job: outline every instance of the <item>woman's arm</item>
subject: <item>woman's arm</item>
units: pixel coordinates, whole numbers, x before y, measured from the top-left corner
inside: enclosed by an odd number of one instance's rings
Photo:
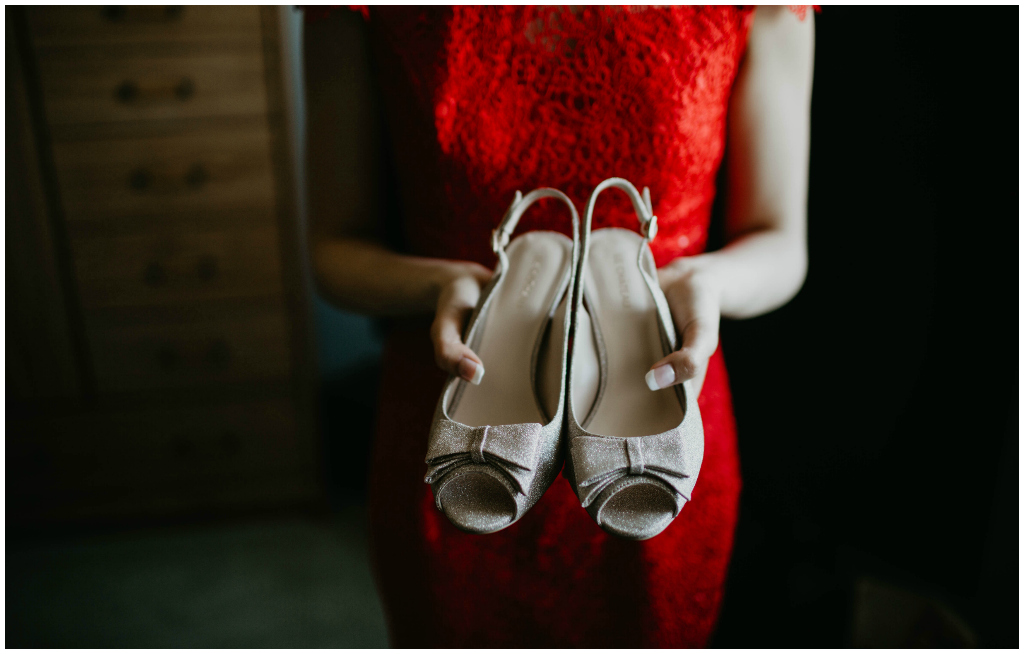
[[[439,366],[472,381],[481,361],[461,340],[461,327],[478,300],[481,284],[490,277],[490,271],[476,263],[405,256],[389,250],[381,244],[378,196],[382,112],[372,90],[367,26],[355,12],[335,12],[327,18],[306,24],[304,39],[308,125],[307,158],[311,256],[319,292],[342,308],[373,315],[436,314],[431,333]]]
[[[726,221],[727,246],[718,251],[675,260],[660,270],[660,278],[682,338],[681,349],[653,365],[647,379],[654,389],[695,378],[701,387],[708,360],[718,346],[719,317],[742,318],[757,316],[782,306],[798,292],[806,275],[806,207],[811,89],[813,66],[813,13],[801,20],[785,7],[758,7],[751,28],[746,56],[739,72],[731,99],[728,131]]]

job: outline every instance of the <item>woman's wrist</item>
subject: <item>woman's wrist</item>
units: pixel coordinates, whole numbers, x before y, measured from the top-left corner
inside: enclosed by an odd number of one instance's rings
[[[487,268],[474,262],[440,259],[407,255],[391,251],[376,242],[355,238],[325,238],[314,244],[312,252],[318,288],[338,306],[351,311],[380,316],[398,316],[435,312],[442,294],[461,279],[485,284],[491,273]]]
[[[720,305],[724,291],[713,253],[708,253],[699,255],[677,258],[658,271],[662,289],[681,284],[691,288],[700,287],[707,297],[713,298],[716,303]]]

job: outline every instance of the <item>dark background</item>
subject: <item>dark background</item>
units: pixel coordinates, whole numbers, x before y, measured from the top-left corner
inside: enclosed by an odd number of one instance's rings
[[[734,392],[744,486],[734,560],[715,646],[840,646],[846,643],[855,580],[868,576],[937,599],[968,623],[982,646],[1018,646],[1018,445],[1017,436],[1018,228],[1018,8],[859,8],[827,7],[817,15],[809,210],[810,267],[805,287],[789,305],[760,319],[723,323],[721,338]]]

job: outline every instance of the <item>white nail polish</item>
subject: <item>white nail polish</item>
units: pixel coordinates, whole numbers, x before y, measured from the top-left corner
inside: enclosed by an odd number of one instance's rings
[[[476,364],[474,361],[475,368],[473,376],[471,380],[470,380],[473,385],[479,385],[484,377],[485,370],[483,364]]]
[[[645,380],[650,390],[654,391],[668,387],[675,381],[675,372],[671,365],[666,364],[649,371],[645,376]]]

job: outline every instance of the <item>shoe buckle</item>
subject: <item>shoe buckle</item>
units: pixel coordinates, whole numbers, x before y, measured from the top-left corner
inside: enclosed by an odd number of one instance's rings
[[[494,229],[492,232],[492,251],[497,254],[500,251],[509,243],[509,234],[501,229]]]
[[[652,214],[649,220],[642,222],[641,229],[642,235],[649,241],[653,241],[658,232],[657,216]]]

